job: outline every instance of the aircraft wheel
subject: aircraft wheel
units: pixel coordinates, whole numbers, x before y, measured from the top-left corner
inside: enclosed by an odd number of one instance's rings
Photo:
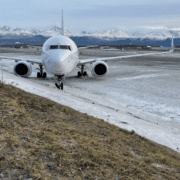
[[[56,82],[55,85],[59,90],[60,88],[60,87]]]
[[[41,76],[39,71],[37,74],[37,78],[40,78]]]
[[[46,72],[43,73],[43,78],[46,78],[47,76]]]
[[[78,77],[82,76],[81,75],[80,71],[79,73],[78,71]]]
[[[63,83],[59,84],[55,83],[55,86],[59,89],[63,90]]]
[[[63,90],[63,83],[61,83],[60,88],[61,86],[61,90]]]
[[[83,76],[87,76],[87,72],[85,71],[83,74]]]

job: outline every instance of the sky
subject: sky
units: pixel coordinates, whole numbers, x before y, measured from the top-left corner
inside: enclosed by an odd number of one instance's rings
[[[129,31],[139,29],[161,29],[180,30],[180,0],[140,0],[136,1],[132,0],[92,0],[88,1],[80,0],[0,0],[1,5],[0,8],[0,26],[5,25],[9,26],[13,28],[20,27],[18,28],[33,29],[48,29],[54,26],[61,26],[61,14],[62,8],[64,11],[64,19],[65,29],[69,30],[70,32],[75,34],[84,31],[88,31],[92,32],[99,31],[105,31],[115,29],[119,29],[123,31]]]

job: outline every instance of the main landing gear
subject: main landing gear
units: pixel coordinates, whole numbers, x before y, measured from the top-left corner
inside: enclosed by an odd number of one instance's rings
[[[82,70],[80,72],[79,70],[77,76],[78,78],[83,76],[87,76],[87,72],[83,70],[85,70],[85,65],[81,65],[81,67],[78,67]]]
[[[55,86],[59,89],[63,90],[63,85],[62,81],[65,79],[64,75],[60,75],[62,76],[57,76],[58,78],[58,83],[55,83]]]
[[[39,72],[37,72],[37,78],[42,78],[40,77],[45,78],[47,77],[47,76],[46,72],[43,72],[43,65],[39,65],[40,68],[37,69],[41,71]]]

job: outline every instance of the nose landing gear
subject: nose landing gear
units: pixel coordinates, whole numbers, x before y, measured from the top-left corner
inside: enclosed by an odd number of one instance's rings
[[[65,79],[64,75],[60,75],[62,76],[57,76],[58,78],[58,83],[55,83],[55,86],[59,89],[63,90],[63,85],[62,81]]]
[[[40,68],[37,70],[40,70],[40,72],[37,72],[37,78],[42,78],[40,77],[46,78],[47,76],[46,72],[43,72],[43,65],[39,65]]]
[[[55,83],[55,86],[59,89],[63,90],[63,83],[57,84],[59,83]]]

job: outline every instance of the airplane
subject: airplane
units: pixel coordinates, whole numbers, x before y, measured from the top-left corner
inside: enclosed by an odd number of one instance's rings
[[[93,76],[97,77],[101,77],[107,75],[108,71],[108,65],[105,63],[110,60],[130,58],[143,56],[152,55],[163,54],[173,52],[173,36],[172,39],[171,46],[171,50],[167,52],[152,53],[144,54],[132,55],[122,56],[110,57],[100,58],[86,59],[80,60],[78,51],[85,48],[94,47],[90,46],[77,48],[77,45],[69,38],[64,35],[63,10],[62,12],[62,25],[61,35],[50,37],[43,45],[41,52],[41,59],[26,59],[0,56],[0,59],[6,59],[15,60],[16,63],[13,69],[13,73],[18,76],[25,77],[29,77],[32,72],[32,68],[31,64],[33,65],[34,63],[39,65],[39,72],[37,72],[37,78],[46,78],[47,76],[43,70],[45,66],[46,71],[54,75],[58,79],[58,83],[55,84],[57,88],[63,90],[63,81],[66,75],[71,72],[77,67],[81,68],[80,69],[77,74],[78,77],[85,76],[88,74],[85,70],[85,64],[92,64],[92,68],[91,72]]]

